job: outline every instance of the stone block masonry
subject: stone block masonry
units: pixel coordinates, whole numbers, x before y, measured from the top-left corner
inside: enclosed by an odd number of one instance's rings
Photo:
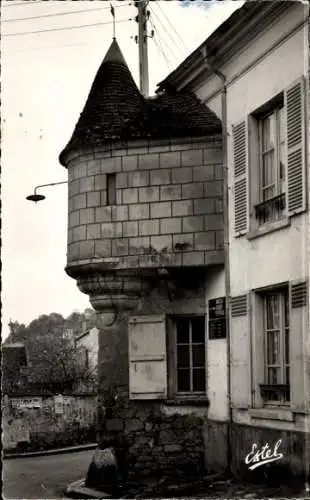
[[[223,196],[221,155],[218,142],[196,142],[184,139],[179,141],[167,141],[161,145],[159,141],[141,144],[133,149],[129,147],[102,152],[96,151],[86,157],[74,158],[69,166],[69,178],[68,263],[91,257],[94,250],[94,258],[112,259],[116,267],[151,266],[162,263],[174,265],[201,265],[216,260],[216,253],[222,249],[223,219]],[[115,174],[116,204],[112,206],[107,205],[107,174]],[[222,256],[218,253],[218,264],[222,263]],[[132,258],[137,255],[141,255],[141,259]],[[211,258],[206,257],[210,253]]]

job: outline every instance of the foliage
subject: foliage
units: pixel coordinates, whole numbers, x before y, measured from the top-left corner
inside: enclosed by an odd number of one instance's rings
[[[86,309],[84,313],[74,312],[66,319],[61,315],[56,313],[40,316],[34,320],[27,326],[12,320],[9,325],[10,333],[4,344],[22,342],[25,346],[27,357],[27,367],[22,367],[19,359],[6,356],[7,362],[3,364],[3,372],[2,389],[7,392],[49,391],[55,393],[71,392],[81,387],[94,391],[96,383],[96,372],[92,366],[88,366],[86,348],[82,346],[78,347],[75,340],[78,335],[95,326],[95,312],[91,309]],[[6,351],[13,351],[7,347]]]

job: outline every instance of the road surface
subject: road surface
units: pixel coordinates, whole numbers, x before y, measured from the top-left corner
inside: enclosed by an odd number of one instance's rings
[[[2,473],[3,489],[3,499],[60,499],[64,497],[63,493],[67,485],[72,482],[86,476],[87,470],[95,450],[86,450],[78,452],[44,456],[23,458],[7,459],[3,460],[3,469]]]

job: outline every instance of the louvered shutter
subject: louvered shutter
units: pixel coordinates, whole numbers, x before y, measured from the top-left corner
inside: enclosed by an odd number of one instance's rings
[[[245,120],[237,125],[233,126],[232,130],[233,142],[233,165],[234,187],[234,225],[235,237],[244,234],[248,231],[248,155],[247,146],[248,142],[247,137],[247,125]]]
[[[231,382],[231,403],[233,408],[249,408],[251,400],[251,378],[250,333],[250,323],[248,302],[248,294],[231,297],[231,304],[230,311],[231,315],[230,328],[230,333],[231,351],[230,356]]]
[[[290,351],[290,374],[291,396],[291,406],[294,411],[303,412],[310,408],[309,381],[309,360],[306,359],[306,348],[309,332],[307,304],[308,298],[308,285],[306,281],[301,283],[291,284],[290,291]]]
[[[305,121],[305,82],[303,77],[288,87],[285,91],[286,129],[287,159],[287,199],[288,215],[291,216],[306,210],[306,143],[305,130],[306,126]]]
[[[165,316],[161,315],[151,316],[134,316],[129,319],[129,379],[130,399],[159,399],[166,398],[167,394],[167,368],[166,327]]]

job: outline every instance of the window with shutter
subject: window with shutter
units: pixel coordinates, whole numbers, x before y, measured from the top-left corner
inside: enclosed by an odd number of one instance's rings
[[[293,215],[301,212],[306,209],[306,159],[305,114],[305,83],[304,78],[301,78],[286,89],[285,94],[285,102],[287,129],[287,168],[288,208],[289,215]]]
[[[245,234],[248,229],[248,176],[247,143],[247,126],[245,121],[237,125],[233,126],[232,133],[233,141],[234,189],[234,226],[235,236],[239,236]]]
[[[130,399],[159,399],[166,398],[167,394],[167,382],[166,327],[165,316],[161,315],[155,316],[144,315],[146,316],[134,316],[129,319],[129,379]]]
[[[308,282],[300,282],[296,283],[292,283],[290,289],[290,321],[292,334],[290,338],[290,354],[291,376],[291,408],[297,412],[304,412],[309,410],[309,401],[307,383],[309,376],[306,354],[306,346],[309,334],[308,315]]]
[[[237,408],[249,408],[251,404],[251,361],[250,338],[250,320],[248,312],[248,294],[237,296],[231,298],[231,305],[230,309],[231,313],[230,333],[231,337],[231,399],[232,407]]]

